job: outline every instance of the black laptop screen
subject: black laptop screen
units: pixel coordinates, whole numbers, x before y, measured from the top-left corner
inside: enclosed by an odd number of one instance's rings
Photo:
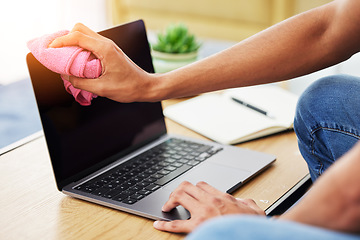
[[[66,92],[60,76],[46,69],[30,53],[27,58],[30,74],[51,159],[59,191],[65,185],[80,177],[86,176],[90,172],[101,168],[137,147],[141,146],[164,134],[166,130],[160,102],[152,103],[120,103],[101,97],[93,98],[91,106],[82,106],[74,100],[72,96]],[[139,66],[149,72],[153,72],[151,56],[144,26],[142,20],[113,28],[100,33],[110,38]]]

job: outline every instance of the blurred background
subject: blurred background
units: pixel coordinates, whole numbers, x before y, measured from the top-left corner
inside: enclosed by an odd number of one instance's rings
[[[156,32],[162,30],[171,23],[184,23],[188,26],[190,31],[203,41],[208,43],[207,48],[214,47],[213,52],[232,45],[280,21],[311,8],[330,2],[330,0],[202,0],[184,0],[180,1],[168,0],[40,0],[18,0],[16,1],[1,1],[0,6],[2,13],[0,17],[1,34],[0,41],[0,50],[1,54],[0,63],[1,68],[0,81],[0,148],[41,130],[28,74],[25,57],[28,52],[26,42],[35,37],[65,29],[71,30],[75,23],[80,22],[97,31],[126,22],[138,19],[144,19],[150,37]],[[311,82],[323,76],[339,73],[345,73],[359,75],[358,66],[360,61],[360,57],[356,55],[346,62],[319,72],[283,83],[282,86],[297,94],[301,93]]]
[[[3,70],[0,76],[0,84],[5,84],[29,77],[28,76],[25,61],[25,56],[28,51],[25,43],[32,38],[64,29],[71,29],[75,23],[81,22],[94,30],[99,31],[111,26],[138,19],[144,19],[147,29],[157,31],[164,29],[169,24],[175,22],[182,22],[189,26],[190,31],[200,38],[207,38],[228,41],[240,41],[278,22],[295,14],[325,3],[330,0],[254,0],[250,1],[244,0],[184,0],[180,1],[168,0],[153,0],[149,1],[139,0],[35,0],[28,1],[23,0],[16,1],[4,1],[0,4],[2,11],[0,18],[1,29],[0,48],[1,56],[0,63]]]

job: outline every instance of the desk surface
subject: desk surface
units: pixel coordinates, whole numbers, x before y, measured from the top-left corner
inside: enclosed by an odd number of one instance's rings
[[[41,137],[5,154],[0,156],[0,203],[1,207],[0,222],[0,239],[181,239],[185,235],[165,233],[155,230],[152,226],[153,221],[91,203],[69,197],[57,191],[44,138]],[[238,146],[277,155],[277,160],[272,166],[240,188],[233,194],[237,197],[254,199],[261,208],[266,209],[308,173],[307,167],[298,150],[295,133],[291,132],[281,134],[237,145]],[[169,132],[200,138],[203,137],[170,120],[166,119]],[[164,102],[164,106],[171,104],[179,100],[169,100]]]

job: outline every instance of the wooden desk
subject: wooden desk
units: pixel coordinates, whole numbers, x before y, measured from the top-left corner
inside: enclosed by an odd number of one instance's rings
[[[152,226],[153,221],[91,203],[69,197],[57,191],[44,138],[41,137],[1,156],[0,161],[0,239],[125,239],[182,239],[185,235],[165,233],[155,230]],[[290,132],[266,138],[245,143],[238,146],[269,153],[274,154],[279,158],[271,167],[243,186],[236,192],[235,196],[245,198],[253,198],[264,210],[268,207],[293,186],[309,172],[298,150],[295,134]],[[166,123],[170,132],[201,138],[201,136],[167,119]],[[164,102],[164,105],[172,104],[178,100],[169,100]]]

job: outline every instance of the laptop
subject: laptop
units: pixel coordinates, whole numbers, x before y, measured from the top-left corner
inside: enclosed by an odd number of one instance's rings
[[[160,210],[170,194],[179,184],[185,180],[195,184],[200,181],[205,181],[220,190],[230,193],[275,161],[275,156],[238,147],[222,145],[211,141],[195,139],[177,135],[168,134],[164,120],[161,102],[145,102],[121,103],[102,97],[94,98],[90,106],[82,106],[76,102],[72,96],[66,92],[59,74],[54,73],[42,66],[30,52],[27,56],[27,63],[40,116],[44,134],[58,190],[67,195],[151,219],[162,220],[189,219],[191,214],[181,206],[165,213]],[[140,67],[150,73],[154,72],[145,26],[141,19],[100,32],[104,36],[111,39]]]

